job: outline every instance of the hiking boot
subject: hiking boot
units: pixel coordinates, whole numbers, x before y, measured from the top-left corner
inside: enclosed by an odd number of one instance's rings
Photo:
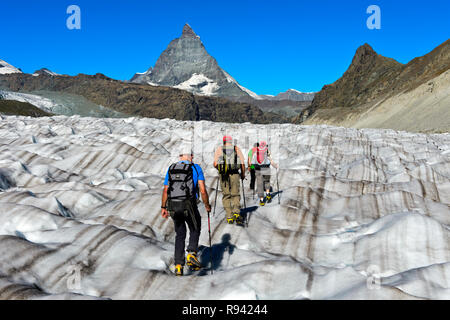
[[[260,206],[265,206],[266,202],[265,204],[265,199],[260,199],[260,204],[259,202]]]
[[[266,201],[267,203],[271,203],[272,199],[272,196],[271,195],[267,195],[266,197]]]
[[[177,264],[175,267],[175,272],[176,276],[183,276],[183,266],[181,264]]]
[[[195,271],[201,269],[202,266],[197,257],[197,254],[194,252],[189,252],[187,256],[187,264],[190,268],[190,269]]]
[[[234,218],[227,218],[227,223],[230,224],[234,224]]]
[[[238,213],[235,213],[234,216],[234,220],[235,220],[237,225],[242,225],[244,221],[242,216]]]

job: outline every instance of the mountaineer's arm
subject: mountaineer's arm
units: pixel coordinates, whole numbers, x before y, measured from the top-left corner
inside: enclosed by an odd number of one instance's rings
[[[201,180],[198,181],[200,192],[200,194],[202,198],[202,200],[205,206],[205,208],[207,212],[211,212],[211,207],[209,203],[209,195],[208,195],[205,183],[205,181]]]
[[[163,191],[162,197],[161,210],[161,214],[163,218],[167,219],[169,215],[168,211],[166,207],[167,200],[168,196],[168,187],[169,186],[165,185]]]

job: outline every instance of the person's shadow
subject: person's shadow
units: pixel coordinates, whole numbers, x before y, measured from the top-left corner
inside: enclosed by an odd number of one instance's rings
[[[282,194],[284,192],[281,190],[279,191],[274,191],[276,192],[272,191],[271,190],[270,195],[272,199],[271,202],[273,202],[273,201],[277,196]]]
[[[250,219],[251,213],[257,210],[259,208],[256,206],[251,206],[253,207],[242,208],[240,212],[240,214],[242,218],[245,222],[245,227],[247,227]],[[241,226],[244,227],[244,225]]]
[[[232,255],[236,246],[230,243],[231,237],[229,233],[222,235],[222,242],[217,244],[212,245],[211,249],[205,246],[199,246],[199,251],[203,252],[201,253],[200,262],[204,267],[197,276],[202,276],[210,273],[211,269],[210,263],[211,261],[211,251],[212,253],[212,270],[218,270],[223,268],[225,251],[228,255],[227,260],[225,266],[228,264],[230,256]]]

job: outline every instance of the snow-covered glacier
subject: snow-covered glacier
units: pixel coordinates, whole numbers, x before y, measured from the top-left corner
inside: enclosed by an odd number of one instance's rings
[[[206,122],[186,122],[140,118],[110,119],[56,116],[48,118],[2,117],[0,123],[0,299],[359,299],[450,299],[450,134],[425,135],[390,130],[354,129],[320,126],[230,124]],[[193,143],[194,161],[204,168],[211,204],[215,202],[217,173],[212,166],[213,151],[225,133],[232,135],[245,154],[257,140],[267,140],[280,167],[278,178],[280,193],[266,207],[259,207],[245,180],[248,228],[226,225],[219,191],[215,214],[211,216],[213,271],[176,278],[170,271],[174,248],[174,223],[159,216],[163,178],[168,166],[176,160],[179,146]],[[207,216],[202,204],[201,260],[208,266],[210,255]],[[272,185],[277,192],[277,176],[273,170]]]

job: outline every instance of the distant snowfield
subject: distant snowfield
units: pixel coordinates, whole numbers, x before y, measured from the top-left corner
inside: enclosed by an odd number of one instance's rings
[[[45,68],[42,69],[38,71],[40,71],[51,76],[61,76],[61,75],[54,72]],[[38,76],[41,74],[37,73],[33,73],[32,75],[34,76]]]
[[[5,100],[13,100],[22,102],[26,102],[31,104],[46,112],[52,112],[58,105],[49,99],[39,96],[31,94],[15,92],[6,91],[2,91],[2,94]]]
[[[68,116],[77,115],[92,117],[110,117],[114,118],[121,117],[126,117],[126,115],[117,111],[93,103],[81,96],[73,94],[53,92],[49,91],[38,91],[31,93],[4,91],[0,90],[0,94],[7,100],[12,100],[29,103],[44,111],[55,114]]]
[[[428,135],[373,129],[360,130],[321,126],[227,124],[206,122],[198,123],[136,118],[106,119],[58,116],[50,118],[1,117],[0,125],[0,299],[263,299],[450,299],[450,134]],[[160,217],[160,206],[163,178],[168,166],[175,161],[179,146],[194,140],[195,161],[204,168],[211,203],[214,203],[217,174],[212,166],[213,151],[224,133],[233,135],[246,153],[257,137],[268,140],[281,167],[279,178],[281,206],[277,197],[265,207],[258,208],[246,181],[246,201],[248,208],[248,228],[226,225],[219,192],[215,216],[211,216],[214,272],[176,278],[170,271],[174,248],[173,222]],[[209,260],[207,217],[204,207],[200,205],[202,217],[202,261],[207,265]],[[277,191],[275,173],[272,182]]]
[[[18,73],[22,73],[20,70],[11,65],[4,61],[0,59],[0,74],[7,74]]]

